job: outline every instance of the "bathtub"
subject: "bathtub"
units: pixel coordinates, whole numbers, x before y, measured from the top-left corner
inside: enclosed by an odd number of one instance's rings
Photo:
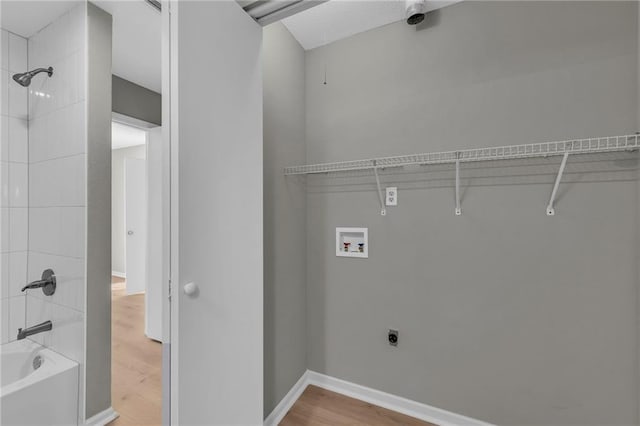
[[[41,425],[77,426],[78,418],[78,364],[29,340],[25,339],[0,346],[0,426],[28,425],[32,426]]]

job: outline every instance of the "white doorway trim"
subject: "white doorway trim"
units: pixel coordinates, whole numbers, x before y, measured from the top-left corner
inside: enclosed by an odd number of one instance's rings
[[[178,201],[178,158],[177,135],[178,117],[176,109],[177,101],[177,82],[172,76],[177,75],[177,61],[172,61],[172,53],[177,54],[177,38],[171,29],[176,25],[177,15],[172,14],[172,0],[165,0],[161,9],[162,29],[161,51],[162,71],[162,106],[163,172],[163,278],[162,282],[163,290],[162,341],[163,345],[162,368],[162,375],[163,425],[178,425],[178,393],[172,383],[178,383],[178,370],[171,365],[177,365],[178,357],[177,344],[173,345],[173,339],[177,339],[177,322],[170,320],[178,315],[178,303],[171,303],[173,285],[178,275],[178,251],[173,249],[178,241],[178,228],[172,224],[177,223],[179,210]]]

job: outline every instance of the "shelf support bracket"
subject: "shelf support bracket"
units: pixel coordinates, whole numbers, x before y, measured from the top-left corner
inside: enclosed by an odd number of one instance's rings
[[[378,196],[381,209],[380,213],[382,217],[383,216],[386,216],[386,210],[384,202],[384,199],[378,173],[378,168],[377,163],[374,159],[373,164],[373,168],[376,181],[377,189]]]
[[[549,201],[546,211],[548,216],[552,216],[556,214],[555,213],[554,204],[558,188],[564,172],[569,154],[569,152],[565,152],[557,175],[551,195]]]
[[[455,213],[456,216],[461,216],[460,186],[460,153],[458,152],[456,153],[455,172],[455,196],[456,200]]]

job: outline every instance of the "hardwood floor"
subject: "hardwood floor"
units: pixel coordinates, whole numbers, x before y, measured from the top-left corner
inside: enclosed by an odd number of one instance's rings
[[[112,282],[112,404],[114,409],[120,414],[119,418],[109,424],[110,426],[161,425],[162,401],[161,368],[162,364],[161,344],[147,338],[144,333],[144,294],[126,296],[124,280],[114,277]]]
[[[114,409],[121,415],[108,426],[161,425],[162,401],[161,374],[161,344],[147,338],[144,333],[144,295],[126,295],[124,280],[114,277],[112,283],[112,403]],[[336,426],[357,425],[380,426],[436,426],[429,423],[355,399],[314,386],[309,386],[280,423],[280,426]]]
[[[432,424],[386,409],[352,398],[311,385],[309,385],[281,422],[279,426],[339,426],[354,425],[387,426],[403,425],[410,426],[436,426]]]

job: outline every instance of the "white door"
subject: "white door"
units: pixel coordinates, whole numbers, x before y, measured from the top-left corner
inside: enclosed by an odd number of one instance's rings
[[[147,208],[146,203],[146,160],[125,158],[125,209],[126,273],[126,294],[133,294],[145,292],[146,280]]]
[[[263,388],[262,157],[262,78],[261,61],[262,29],[233,0],[211,1],[175,0],[170,3],[171,33],[171,114],[172,210],[171,225],[172,289],[171,416],[174,425],[263,425]]]

